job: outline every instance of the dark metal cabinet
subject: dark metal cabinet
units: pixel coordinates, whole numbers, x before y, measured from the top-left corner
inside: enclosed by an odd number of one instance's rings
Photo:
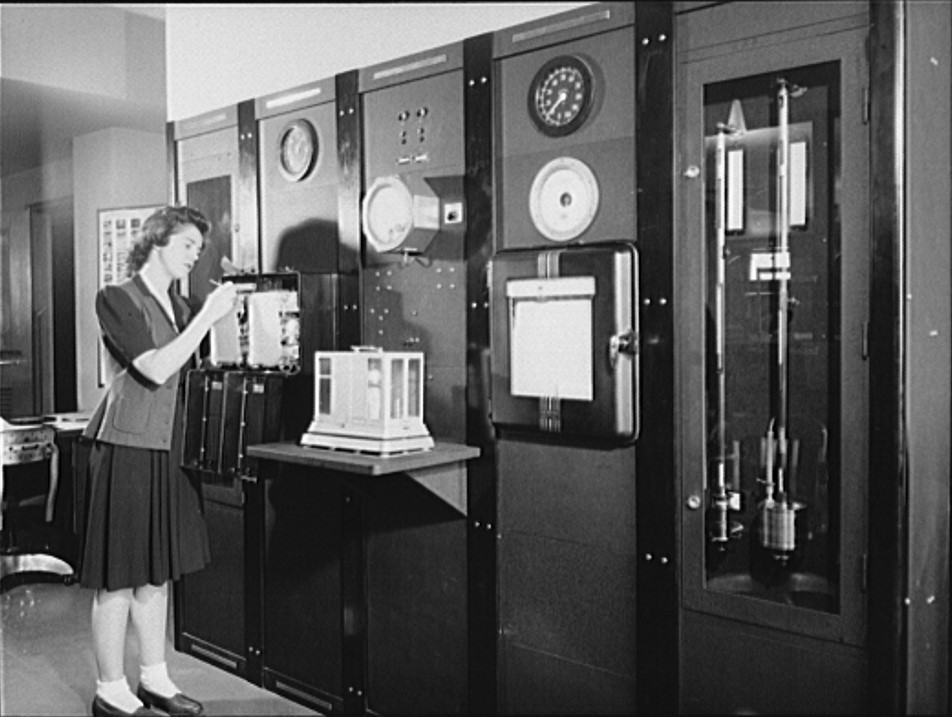
[[[681,708],[688,712],[755,710],[863,711],[865,695],[866,587],[868,376],[862,341],[868,296],[868,148],[864,129],[867,16],[865,5],[843,3],[794,30],[803,7],[772,15],[736,3],[685,16],[678,24],[680,88],[677,112],[682,151],[676,273],[693,279],[682,284],[677,307],[678,344],[683,613],[681,642]],[[762,29],[756,39],[732,40],[743,18]],[[830,688],[821,704],[815,696],[824,680]],[[695,32],[701,22],[706,30],[704,42]]]
[[[344,686],[342,601],[343,497],[341,486],[333,481],[316,479],[312,472],[296,465],[263,463],[263,556],[262,626],[264,638],[262,664],[264,686],[322,712],[340,712],[343,708]]]
[[[186,423],[182,462],[183,470],[201,491],[213,562],[203,570],[185,575],[175,586],[175,631],[176,647],[260,684],[262,664],[263,483],[258,474],[257,460],[247,457],[247,446],[281,437],[281,408],[285,377],[281,373],[204,369],[189,371],[187,378]]]
[[[669,694],[675,665],[669,647],[676,634],[674,604],[658,602],[659,585],[671,585],[674,544],[652,533],[655,523],[640,520],[641,513],[663,520],[669,507],[659,501],[671,481],[670,360],[670,195],[666,185],[672,154],[670,111],[671,8],[661,3],[602,3],[497,32],[494,36],[494,228],[498,243],[492,266],[492,384],[498,479],[499,711],[504,714],[549,713],[631,714],[644,703],[665,710],[654,695]],[[528,317],[550,324],[529,341],[538,372],[519,364],[519,321]],[[555,389],[543,390],[539,377],[560,358],[585,376],[556,375]],[[537,277],[536,305],[520,317],[517,302],[534,287],[517,282]],[[565,359],[559,350],[576,345],[573,359]],[[641,635],[642,625],[656,626],[656,634]],[[653,554],[655,563],[639,560],[642,553]],[[567,291],[559,297],[556,279]]]
[[[363,259],[362,343],[396,351],[417,350],[425,353],[424,419],[434,438],[463,442],[467,432],[467,295],[466,238],[471,214],[465,200],[466,138],[464,133],[466,78],[464,43],[455,43],[363,69],[359,84],[364,132]],[[349,489],[359,492],[365,543],[367,600],[365,705],[372,712],[463,714],[469,710],[467,600],[467,521],[410,480],[403,477],[371,486],[352,483]],[[472,132],[481,137],[486,127]]]

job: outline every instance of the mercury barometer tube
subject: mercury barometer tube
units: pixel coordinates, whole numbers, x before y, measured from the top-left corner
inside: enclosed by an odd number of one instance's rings
[[[796,513],[804,508],[804,504],[794,501],[790,485],[790,440],[788,434],[789,396],[788,357],[789,345],[789,287],[791,272],[789,240],[790,214],[790,186],[789,165],[790,161],[789,98],[803,92],[780,79],[777,93],[779,134],[777,161],[777,227],[774,256],[774,279],[777,283],[776,341],[775,365],[776,387],[774,409],[764,440],[764,499],[758,507],[760,544],[780,562],[786,562],[796,548]]]
[[[717,383],[717,421],[716,432],[717,446],[716,469],[708,520],[709,538],[716,547],[726,549],[727,542],[739,531],[731,529],[730,511],[737,498],[728,488],[727,464],[730,459],[739,469],[739,446],[735,445],[735,452],[729,457],[727,453],[726,399],[726,340],[725,336],[726,314],[726,246],[727,224],[727,164],[726,137],[742,134],[742,130],[731,123],[718,123],[715,154],[715,212],[716,234],[715,331],[715,356]]]

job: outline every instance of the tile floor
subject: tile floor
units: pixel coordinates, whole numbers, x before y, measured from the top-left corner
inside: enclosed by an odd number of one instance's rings
[[[90,620],[92,592],[75,585],[50,582],[38,582],[13,587],[0,595],[0,715],[11,717],[89,715],[95,690],[95,660],[91,649]],[[167,656],[171,676],[184,691],[204,703],[206,715],[314,715],[318,713],[261,688],[191,656],[175,652],[170,639]],[[136,643],[130,632],[126,650],[126,673],[134,687],[138,670]]]

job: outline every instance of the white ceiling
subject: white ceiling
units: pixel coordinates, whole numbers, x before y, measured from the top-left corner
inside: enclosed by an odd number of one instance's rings
[[[111,6],[128,11],[164,21],[166,18],[166,4],[153,4],[149,3],[133,4],[121,4],[109,3]]]
[[[165,108],[27,82],[3,78],[0,82],[0,175],[7,176],[32,169],[53,161],[67,160],[72,157],[72,138],[111,127],[119,127],[144,131],[164,131],[167,115]],[[111,4],[126,11],[165,21],[165,4]]]

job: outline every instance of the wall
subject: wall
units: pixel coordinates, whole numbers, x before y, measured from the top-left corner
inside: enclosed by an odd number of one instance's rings
[[[156,41],[155,21],[104,5],[3,5],[3,77],[69,90],[152,104],[164,92],[168,100],[168,120],[181,119],[322,78],[566,10],[586,3],[438,3],[430,4],[197,5],[167,4],[165,53]],[[165,135],[113,128],[75,138],[71,169],[58,164],[41,168],[13,194],[3,193],[4,219],[5,241],[14,247],[29,238],[27,204],[74,193],[78,410],[92,410],[102,392],[97,379],[97,327],[93,304],[97,281],[97,209],[166,202]],[[52,191],[43,188],[50,180],[58,187]],[[15,187],[19,180],[3,180]]]
[[[30,221],[29,204],[74,196],[74,255],[76,282],[77,409],[81,411],[92,410],[102,392],[97,379],[97,350],[99,330],[94,311],[95,292],[98,287],[98,250],[97,213],[99,209],[166,203],[165,134],[112,128],[75,138],[72,161],[54,162],[33,170],[3,178],[2,187],[2,225],[5,243],[3,261],[11,261],[10,286],[2,288],[3,306],[2,344],[5,349],[19,349],[28,353],[30,346]],[[31,365],[4,367],[5,383],[15,383],[15,414],[24,414],[32,411]]]
[[[166,79],[162,33],[157,31],[158,22],[154,19],[122,11],[107,5],[27,4],[4,4],[2,11],[2,76],[6,78],[62,89],[151,104],[162,101]]]
[[[223,6],[178,4],[167,4],[166,34],[169,120],[180,120],[268,94],[488,32],[589,4],[583,2],[531,3],[303,4],[299,5],[257,4]]]
[[[31,358],[32,328],[30,221],[30,205],[69,197],[72,193],[72,164],[68,161],[53,162],[36,169],[3,177],[0,195],[2,246],[0,281],[0,295],[2,299],[2,318],[0,322],[0,346],[6,352],[21,351],[23,363],[4,364],[0,370],[3,374],[3,386],[11,388],[11,415],[27,415],[33,411],[32,364]]]
[[[102,209],[167,203],[165,132],[150,133],[120,128],[111,128],[74,138],[72,160],[47,164],[37,169],[3,178],[2,189],[4,261],[11,260],[11,286],[1,288],[4,302],[2,343],[4,348],[19,348],[28,354],[30,347],[30,281],[17,283],[17,277],[30,277],[30,204],[73,196],[74,238],[77,407],[78,411],[92,411],[103,391],[98,385],[97,357],[99,329],[94,309],[95,293],[98,287],[98,210]],[[22,415],[32,411],[31,365],[4,367],[5,383],[15,383],[15,415]]]
[[[53,104],[38,108],[35,131],[44,150],[59,142],[61,135],[73,136],[72,156],[62,161],[48,161],[36,169],[3,178],[4,259],[18,270],[4,290],[4,348],[12,337],[7,328],[28,332],[31,310],[29,283],[14,286],[19,276],[29,277],[29,204],[73,196],[75,281],[77,409],[92,411],[102,391],[97,384],[97,352],[99,331],[93,308],[98,274],[97,210],[105,208],[165,203],[167,178],[164,125],[166,91],[165,28],[161,21],[102,4],[70,5],[2,4],[2,77],[35,86],[39,97]],[[149,123],[142,115],[160,107],[153,131],[141,131]],[[25,373],[25,394],[30,387],[29,366],[14,369]],[[117,126],[133,121],[138,130]],[[4,377],[15,378],[19,387],[20,376],[8,372]],[[30,407],[19,407],[17,414],[31,411]],[[29,352],[29,339],[23,349]]]
[[[98,210],[125,207],[165,204],[167,200],[165,133],[149,133],[117,128],[112,128],[75,138],[73,146],[75,259],[76,283],[77,383],[79,411],[92,411],[103,391],[98,385],[97,353],[99,330],[94,308],[95,295],[98,285]]]

